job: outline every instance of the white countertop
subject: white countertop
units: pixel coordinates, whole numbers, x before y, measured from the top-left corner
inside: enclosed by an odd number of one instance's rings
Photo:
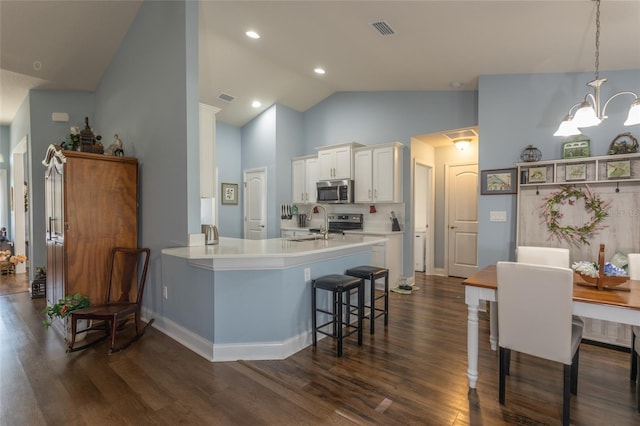
[[[187,259],[190,264],[207,269],[218,270],[275,269],[279,269],[320,260],[336,256],[369,250],[372,245],[384,243],[387,239],[383,236],[349,235],[342,235],[332,234],[330,239],[326,240],[322,239],[299,241],[294,241],[284,238],[280,238],[261,240],[254,240],[220,237],[219,244],[214,245],[166,248],[162,250],[162,255],[168,255]]]

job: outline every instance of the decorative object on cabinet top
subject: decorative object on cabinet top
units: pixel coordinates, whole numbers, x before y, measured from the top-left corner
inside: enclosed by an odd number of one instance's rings
[[[608,153],[609,155],[624,154],[634,153],[638,152],[638,142],[636,138],[629,132],[625,132],[618,135],[613,139],[609,147]]]
[[[532,145],[528,145],[523,151],[520,157],[522,161],[527,162],[536,162],[541,160],[542,156],[541,151],[537,148]]]
[[[590,149],[590,138],[585,135],[581,134],[580,135],[572,136],[568,137],[562,144],[562,159],[580,158],[587,157],[591,156]]]
[[[123,143],[121,139],[119,138],[118,134],[114,134],[114,142],[107,147],[104,153],[105,155],[120,156],[124,156]]]

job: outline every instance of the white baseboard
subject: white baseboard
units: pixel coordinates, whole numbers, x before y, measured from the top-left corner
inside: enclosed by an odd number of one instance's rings
[[[152,326],[161,332],[209,361],[214,362],[245,360],[278,360],[286,358],[311,344],[311,332],[305,332],[281,342],[258,342],[235,344],[216,344],[196,334],[172,321],[143,308],[142,319],[147,322],[150,318],[156,318]]]

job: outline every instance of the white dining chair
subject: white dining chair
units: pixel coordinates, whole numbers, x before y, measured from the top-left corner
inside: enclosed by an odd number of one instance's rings
[[[583,328],[572,323],[572,308],[574,272],[568,268],[512,262],[497,262],[497,299],[498,303],[500,363],[499,368],[499,403],[505,405],[506,376],[510,371],[509,365],[511,350],[564,364],[563,405],[563,425],[569,425],[570,407],[570,392],[576,396],[579,359],[579,348]]]
[[[570,253],[569,249],[563,248],[548,247],[528,246],[518,246],[516,253],[517,258],[517,262],[541,265],[562,267],[566,268],[570,268]],[[574,324],[584,327],[584,320],[580,317],[575,315],[571,317]]]
[[[636,382],[637,388],[636,392],[637,400],[637,409],[640,413],[640,376],[638,373],[638,365],[640,362],[640,326],[632,326],[632,333],[631,356],[631,369],[630,376],[631,380]],[[632,280],[640,280],[640,253],[628,253],[628,268],[629,278]]]

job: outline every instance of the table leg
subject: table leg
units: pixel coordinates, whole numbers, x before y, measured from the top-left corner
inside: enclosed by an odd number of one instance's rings
[[[468,309],[468,320],[467,341],[468,363],[467,373],[470,387],[475,390],[478,378],[478,338],[479,334],[478,327],[478,301],[471,302],[467,301]]]
[[[496,351],[498,343],[498,317],[497,302],[492,301],[490,304],[490,342],[491,350]]]

